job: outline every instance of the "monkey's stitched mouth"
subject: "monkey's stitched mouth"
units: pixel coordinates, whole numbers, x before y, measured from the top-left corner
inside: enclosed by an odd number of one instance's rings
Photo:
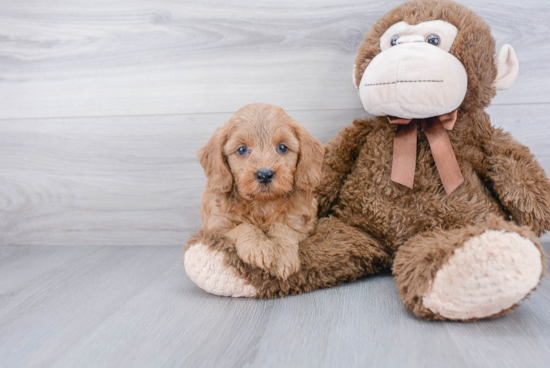
[[[396,81],[384,83],[380,83],[366,84],[363,86],[372,86],[385,85],[389,85],[401,83],[441,83],[444,81],[442,80],[398,80]]]

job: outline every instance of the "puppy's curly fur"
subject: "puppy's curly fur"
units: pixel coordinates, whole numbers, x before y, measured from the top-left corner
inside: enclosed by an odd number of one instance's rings
[[[237,111],[229,121],[218,129],[210,140],[199,152],[199,158],[208,178],[208,184],[202,196],[201,215],[204,230],[225,236],[226,241],[234,243],[238,255],[244,262],[263,269],[278,277],[285,279],[300,269],[299,242],[305,239],[313,229],[316,221],[317,203],[313,191],[320,181],[324,149],[323,145],[309,134],[302,125],[288,116],[281,108],[267,104],[250,104]],[[274,171],[273,180],[267,183],[260,182],[256,175],[261,168]]]

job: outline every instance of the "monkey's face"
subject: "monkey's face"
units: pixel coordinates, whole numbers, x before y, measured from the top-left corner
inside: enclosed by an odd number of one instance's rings
[[[458,108],[463,111],[486,108],[499,89],[507,89],[513,84],[518,73],[519,65],[513,49],[510,45],[503,45],[495,57],[495,42],[489,26],[476,13],[453,1],[437,0],[415,0],[403,3],[380,18],[367,34],[359,49],[355,62],[354,81],[366,111],[377,116],[393,116],[407,119],[432,117],[448,113]]]
[[[457,35],[457,27],[440,19],[409,26],[404,20],[389,27],[380,39],[381,52],[371,61],[364,73],[359,86],[360,97],[364,107],[370,113],[379,117],[388,115],[403,118],[424,118],[441,115],[455,110],[460,106],[466,94],[468,77],[465,69],[461,62],[449,52]]]

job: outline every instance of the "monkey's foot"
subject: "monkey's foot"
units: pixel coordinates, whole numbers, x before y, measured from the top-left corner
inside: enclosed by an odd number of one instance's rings
[[[460,320],[467,320],[495,316],[506,313],[529,294],[537,285],[542,275],[543,266],[541,253],[533,242],[517,233],[500,230],[488,230],[480,235],[474,236],[467,240],[461,248],[457,248],[446,264],[437,271],[435,278],[423,297],[423,305],[433,312],[449,319]]]
[[[236,270],[224,264],[224,253],[201,243],[194,244],[185,252],[184,261],[186,272],[193,282],[202,289],[210,293],[221,296],[244,297],[254,297],[257,293],[256,289],[237,274]]]

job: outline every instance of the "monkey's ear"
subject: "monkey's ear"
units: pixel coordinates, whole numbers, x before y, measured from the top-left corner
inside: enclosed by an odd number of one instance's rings
[[[201,164],[208,179],[207,187],[211,192],[222,194],[230,191],[233,184],[233,177],[223,151],[223,146],[225,145],[227,137],[226,130],[224,126],[219,127],[211,138],[204,147],[199,150],[198,155],[200,163]]]
[[[498,71],[496,79],[493,84],[497,90],[504,90],[512,86],[515,81],[518,74],[519,68],[519,63],[514,50],[510,45],[506,44],[501,47],[496,56],[496,63]]]
[[[321,176],[321,172],[325,150],[323,144],[312,136],[300,123],[294,121],[294,128],[300,144],[300,150],[295,175],[295,185],[300,189],[307,191],[312,191],[320,184]]]

